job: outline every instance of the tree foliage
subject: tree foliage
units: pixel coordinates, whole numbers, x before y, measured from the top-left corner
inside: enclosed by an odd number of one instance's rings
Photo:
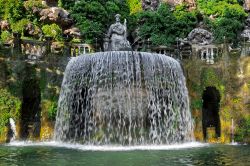
[[[201,0],[198,0],[198,8],[203,15],[205,17],[209,18],[207,22],[213,33],[217,42],[222,42],[225,36],[228,41],[232,42],[233,41],[237,41],[238,33],[242,30],[244,22],[244,18],[245,19],[247,15],[242,7],[237,0],[209,0],[205,1]]]
[[[52,37],[57,40],[61,40],[62,31],[60,27],[56,24],[53,24],[49,25],[47,24],[43,26],[42,29],[42,30],[45,35],[45,36],[49,36]]]
[[[80,29],[84,37],[85,42],[95,44],[96,40],[101,43],[103,37],[107,30],[109,25],[114,22],[114,15],[118,13],[120,13],[124,18],[128,18],[129,13],[129,9],[126,3],[118,0],[111,1],[93,0],[79,0],[71,9],[71,13],[73,18],[77,21],[77,25]]]
[[[0,5],[1,3],[0,8],[1,6],[0,13],[2,18],[6,20],[9,20],[12,24],[12,22],[16,22],[24,17],[24,11],[23,13],[24,9],[23,2],[22,0],[0,0]]]
[[[140,0],[127,0],[127,1],[130,11],[131,14],[134,14],[142,11],[142,4]]]
[[[8,122],[9,118],[17,119],[19,117],[21,106],[21,101],[17,98],[13,96],[5,89],[0,89],[0,134],[2,134],[4,128]]]
[[[1,34],[1,41],[5,43],[6,42],[7,42],[11,39],[12,35],[11,36],[10,32],[6,31],[3,31]]]
[[[244,142],[245,141],[244,139],[249,139],[250,137],[250,117],[248,114],[248,116],[241,120],[240,124],[239,122],[239,127],[237,128],[236,133],[235,140],[240,142]],[[246,140],[246,141],[250,141],[248,140]]]
[[[186,37],[186,36],[195,26],[197,22],[197,20],[195,12],[188,12],[185,7],[186,6],[178,6],[174,12],[171,10],[170,6],[166,5],[167,4],[162,4],[157,11],[149,11],[143,12],[138,14],[138,20],[142,20],[139,23],[139,35],[141,38],[146,40],[149,39],[151,40],[153,45],[170,45],[175,43],[177,37]]]
[[[17,23],[12,23],[11,26],[11,28],[13,32],[17,32],[22,34],[26,25],[31,22],[27,19],[20,19],[22,20],[15,22]]]

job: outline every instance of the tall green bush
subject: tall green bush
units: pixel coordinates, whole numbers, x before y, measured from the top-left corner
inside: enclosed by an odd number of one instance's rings
[[[173,12],[170,6],[166,4],[162,4],[157,11],[148,11],[142,12],[137,15],[139,24],[138,23],[139,31],[139,37],[145,40],[149,39],[151,40],[153,45],[168,45],[175,44],[176,38],[179,37],[186,37],[190,31],[194,28],[197,22],[196,13],[194,12],[188,12],[185,6],[177,6],[176,10]]]
[[[20,115],[21,103],[21,101],[17,98],[13,96],[5,89],[0,89],[0,134],[2,134],[4,130],[4,128],[8,122],[9,118],[12,118],[17,120]]]
[[[12,23],[11,26],[11,28],[13,32],[17,32],[22,34],[24,30],[26,25],[31,22],[29,20],[24,18],[25,19],[20,19],[22,20],[15,22],[17,23]]]
[[[24,9],[23,2],[22,0],[2,0],[2,5],[3,9],[2,9],[4,14],[3,18],[6,20],[8,20],[12,23],[22,19],[25,15]]]
[[[57,24],[53,24],[49,25],[47,24],[43,26],[42,29],[42,30],[45,35],[45,36],[49,36],[54,38],[54,39],[58,41],[62,40],[62,30]]]
[[[142,4],[140,0],[127,0],[127,1],[130,11],[131,14],[134,14],[142,11]]]
[[[244,21],[247,15],[243,8],[239,3],[237,0],[208,0],[206,1],[202,0],[198,0],[197,2],[198,6],[198,10],[202,13],[204,17],[211,18],[206,21],[206,22],[209,28],[210,27],[215,37],[215,40],[220,43],[223,42],[225,36],[229,42],[233,42],[237,41],[239,32],[243,30]]]
[[[3,31],[1,34],[1,41],[4,42],[8,42],[11,38],[12,37],[11,33],[7,31]]]
[[[236,134],[235,141],[239,142],[250,141],[250,116],[247,117],[241,121],[237,130],[236,129]]]
[[[126,2],[121,1],[117,0],[110,1],[94,0],[79,0],[70,8],[71,10],[71,14],[74,19],[77,20],[77,25],[81,31],[84,37],[85,42],[92,44],[95,44],[97,38],[97,42],[101,44],[102,40],[106,33],[108,28],[114,21],[114,15],[118,13],[120,13],[121,14],[123,18],[125,18],[129,19],[129,14],[130,12]]]

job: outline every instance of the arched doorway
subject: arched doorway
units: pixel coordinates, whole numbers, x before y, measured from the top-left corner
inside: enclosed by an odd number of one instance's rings
[[[221,132],[220,119],[219,115],[220,99],[220,94],[218,90],[214,87],[206,87],[206,88],[203,93],[202,100],[203,98],[202,116],[203,135],[205,141],[207,138],[207,128],[210,127],[214,127],[215,129],[215,134],[217,138],[220,137]]]
[[[24,79],[22,83],[22,92],[23,96],[22,97],[21,118],[20,123],[21,121],[20,132],[20,138],[25,140],[26,139],[30,137],[35,138],[39,138],[40,134],[41,122],[40,124],[41,110],[40,106],[41,102],[41,92],[38,79],[36,76],[34,68],[30,65],[26,64],[25,68],[25,72]]]

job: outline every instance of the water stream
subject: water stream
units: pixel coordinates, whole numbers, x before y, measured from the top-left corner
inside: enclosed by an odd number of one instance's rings
[[[175,60],[167,56],[158,54],[135,52],[116,52],[104,52],[81,56],[74,58],[68,63],[62,85],[61,92],[58,104],[58,111],[55,129],[55,141],[75,142],[85,144],[106,145],[110,144],[133,145],[158,144],[169,144],[187,142],[192,141],[192,125],[191,114],[189,108],[188,92],[186,86],[185,79],[180,64]]]

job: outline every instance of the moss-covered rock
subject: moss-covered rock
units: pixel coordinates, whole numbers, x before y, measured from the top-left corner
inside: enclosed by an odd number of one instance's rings
[[[195,126],[195,136],[197,140],[203,140],[202,129],[202,111],[203,103],[202,96],[206,87],[215,87],[220,93],[220,97],[221,97],[219,114],[220,118],[221,130],[221,134],[220,138],[216,139],[210,139],[207,141],[214,142],[219,142],[226,143],[231,141],[232,125],[232,118],[234,121],[234,129],[235,139],[240,142],[249,142],[249,130],[247,130],[248,126],[248,118],[250,113],[249,109],[250,97],[250,57],[241,58],[238,56],[231,56],[228,62],[220,60],[213,65],[208,65],[199,60],[189,60],[184,62],[184,69],[187,81],[191,103],[191,108],[194,120]]]

